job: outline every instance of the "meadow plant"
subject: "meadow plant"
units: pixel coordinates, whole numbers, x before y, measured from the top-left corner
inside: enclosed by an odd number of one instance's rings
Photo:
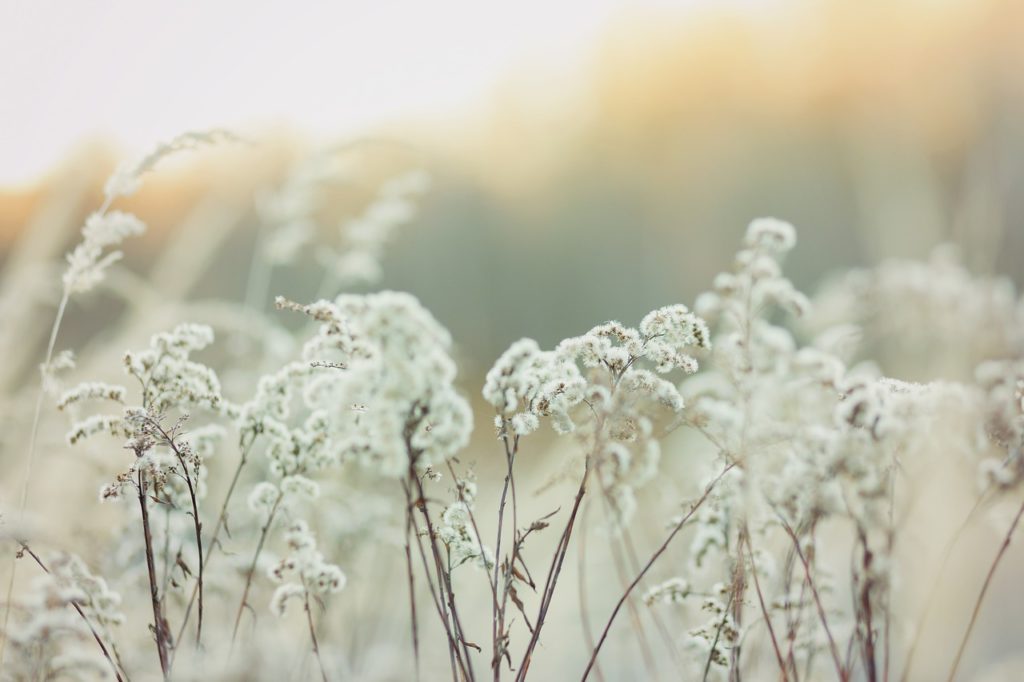
[[[98,501],[120,509],[78,557],[62,551],[61,539],[23,523],[5,533],[11,555],[32,560],[39,572],[28,585],[11,577],[4,624],[3,679],[272,678],[287,671],[329,679],[374,677],[356,663],[356,635],[382,637],[373,622],[387,623],[391,668],[378,677],[468,680],[576,675],[604,679],[637,670],[684,679],[907,680],[948,560],[964,531],[986,511],[1002,533],[949,664],[949,680],[958,674],[984,603],[1024,512],[1024,304],[1006,281],[973,277],[945,250],[926,263],[893,262],[836,277],[813,298],[801,293],[783,273],[784,257],[797,246],[796,229],[776,218],[752,221],[733,264],[689,307],[680,303],[655,308],[632,327],[611,320],[546,349],[528,337],[510,344],[474,390],[458,377],[453,340],[443,325],[411,294],[335,292],[379,281],[383,249],[399,226],[410,222],[428,181],[421,169],[396,174],[356,216],[340,221],[340,240],[318,245],[320,211],[335,182],[355,172],[329,155],[313,156],[259,203],[263,230],[253,269],[286,266],[311,247],[324,271],[320,295],[308,304],[277,297],[274,313],[248,304],[249,335],[274,338],[276,365],[223,388],[214,367],[228,364],[210,326],[185,322],[153,334],[147,347],[123,355],[124,385],[98,379],[65,386],[75,362],[54,348],[65,306],[117,268],[121,242],[144,231],[139,218],[109,208],[169,153],[235,138],[217,131],[180,137],[117,171],[68,260],[59,312],[43,358],[46,395],[69,419],[67,445],[102,451]],[[933,503],[920,489],[938,459],[971,482],[960,493],[973,503],[928,579],[907,573],[917,517]],[[937,335],[945,375],[892,377],[890,338]],[[586,592],[587,560],[588,523],[599,531],[614,565],[598,601]],[[576,580],[582,645],[552,673],[551,652],[566,648],[565,581]],[[557,475],[542,488],[562,502],[539,510],[524,476],[554,452]],[[496,444],[474,450],[472,395],[492,412]],[[624,613],[643,660],[624,662],[623,626]],[[383,573],[393,564],[408,593],[391,601]],[[578,574],[563,570],[572,546],[579,548]],[[605,522],[589,523],[587,509],[601,505]],[[913,299],[912,320],[898,306]],[[81,520],[102,513],[82,508]]]

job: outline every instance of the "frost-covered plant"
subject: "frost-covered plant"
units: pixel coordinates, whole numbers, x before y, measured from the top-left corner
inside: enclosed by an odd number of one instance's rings
[[[500,549],[506,493],[513,484],[513,466],[521,437],[536,431],[542,418],[548,418],[559,434],[576,433],[585,447],[584,472],[550,570],[517,677],[525,677],[554,593],[575,520],[592,473],[612,511],[616,528],[627,524],[635,508],[634,490],[655,475],[660,451],[653,424],[660,410],[674,415],[683,408],[683,401],[675,385],[660,376],[678,369],[687,374],[697,370],[697,361],[689,353],[710,348],[709,330],[703,321],[681,304],[658,309],[645,316],[637,329],[613,321],[591,329],[587,334],[562,341],[554,351],[541,351],[534,341],[524,338],[511,346],[488,373],[482,395],[496,409],[495,426],[505,448],[508,471],[498,510],[499,526],[496,548]],[[508,601],[515,593],[514,582],[526,582],[515,569],[524,535],[513,512],[513,549],[494,574],[492,585],[495,592],[492,668],[510,660],[505,612]]]
[[[105,543],[89,532],[90,562],[112,577],[125,602],[79,558],[54,554],[46,563],[31,548],[49,541],[43,533],[8,533],[43,572],[38,583],[7,603],[5,677],[138,678],[159,661],[164,679],[213,674],[271,677],[318,669],[321,677],[372,677],[353,660],[380,625],[393,625],[386,565],[404,549],[413,661],[388,648],[388,677],[436,676],[438,659],[447,660],[453,680],[538,674],[537,655],[550,640],[567,554],[575,543],[586,677],[604,677],[598,660],[622,611],[627,611],[650,677],[670,660],[681,679],[890,679],[908,671],[936,589],[911,614],[898,607],[917,598],[918,576],[905,574],[915,515],[930,515],[919,489],[938,471],[978,483],[965,527],[979,509],[1009,529],[983,583],[951,668],[955,676],[991,581],[1024,514],[1024,306],[1007,281],[974,277],[942,250],[925,265],[899,261],[847,275],[810,300],[783,273],[783,262],[797,242],[794,227],[773,218],[751,222],[735,261],[690,308],[678,303],[653,310],[634,327],[610,321],[546,350],[530,338],[514,342],[487,373],[482,389],[504,457],[502,481],[489,479],[493,468],[468,458],[473,415],[459,387],[451,336],[414,296],[400,292],[326,294],[379,281],[383,250],[397,227],[409,221],[427,181],[419,170],[388,180],[360,214],[338,222],[339,238],[314,245],[335,198],[330,194],[350,173],[334,150],[299,167],[259,209],[266,227],[255,260],[283,266],[311,247],[327,272],[310,305],[277,298],[277,309],[300,315],[264,315],[252,276],[246,315],[231,319],[274,351],[261,358],[213,346],[212,328],[190,323],[153,336],[147,348],[125,355],[126,386],[95,380],[66,388],[72,356],[46,352],[45,391],[71,419],[67,444],[127,450],[125,467],[101,492],[101,500],[137,502],[139,511]],[[86,219],[82,242],[69,256],[62,304],[102,282],[125,239],[142,231],[137,218],[111,209],[164,155],[230,137],[218,132],[180,137],[114,174],[102,209]],[[584,546],[591,503],[605,509],[600,537],[622,587],[613,594],[603,573],[601,596],[613,604],[601,629],[592,633],[585,572],[589,564]],[[565,478],[578,486],[538,518],[524,496],[522,472],[546,442],[550,424],[555,476],[542,490],[552,496]],[[902,343],[939,336],[953,364],[902,362]],[[663,539],[644,560],[637,538],[646,538],[657,499],[671,503]],[[199,357],[216,364],[223,353],[239,355],[241,380],[225,383]],[[240,311],[227,302],[205,307],[188,303],[173,311],[188,320]],[[656,661],[643,625],[651,618],[671,655]],[[219,454],[230,433],[239,443],[234,461]],[[536,536],[558,524],[546,557]],[[490,607],[470,590],[484,578]],[[492,616],[490,634],[477,632],[481,613]],[[293,333],[268,320],[299,321]],[[92,512],[83,512],[72,528],[88,525]],[[696,494],[680,500],[673,482]],[[297,641],[301,661],[284,654]]]
[[[173,641],[164,616],[166,594],[162,594],[157,580],[150,508],[151,500],[173,510],[179,510],[192,516],[196,550],[196,575],[199,600],[197,642],[202,638],[204,555],[199,505],[206,492],[203,455],[211,452],[210,441],[219,439],[223,431],[214,423],[191,435],[184,432],[189,410],[197,408],[216,413],[221,405],[220,385],[215,373],[208,367],[189,359],[192,353],[200,351],[213,342],[212,329],[201,325],[183,324],[168,333],[154,334],[147,349],[124,354],[124,371],[138,383],[139,403],[125,406],[120,414],[94,414],[75,423],[66,437],[71,446],[86,438],[104,432],[127,439],[122,447],[135,455],[130,465],[100,491],[100,500],[116,500],[131,496],[137,498],[141,511],[142,529],[155,625],[155,636],[162,669],[166,677],[170,669],[170,651]],[[57,404],[64,409],[90,399],[125,403],[127,391],[124,387],[94,382],[89,382],[67,390]],[[191,573],[180,554],[177,563]],[[178,416],[173,423],[166,422],[174,413]]]
[[[133,194],[140,188],[142,176],[154,169],[162,159],[183,150],[192,149],[235,137],[226,131],[214,130],[185,133],[169,141],[158,145],[138,159],[121,165],[108,180],[104,188],[104,201],[100,208],[88,216],[82,229],[82,241],[66,256],[67,268],[62,278],[62,292],[50,332],[44,358],[41,364],[42,388],[37,399],[29,437],[29,444],[21,487],[19,514],[23,516],[28,502],[39,427],[44,398],[54,385],[52,375],[68,363],[65,355],[54,356],[57,341],[65,313],[73,295],[84,293],[92,289],[104,279],[107,269],[122,258],[122,253],[118,248],[125,238],[142,234],[146,227],[134,214],[110,210],[113,203],[119,198]],[[11,563],[12,576],[4,602],[10,603],[16,564]],[[110,426],[99,421],[92,422],[91,427],[103,430]],[[9,607],[4,605],[4,624],[8,620],[10,613]],[[2,663],[5,641],[0,643],[0,661]]]

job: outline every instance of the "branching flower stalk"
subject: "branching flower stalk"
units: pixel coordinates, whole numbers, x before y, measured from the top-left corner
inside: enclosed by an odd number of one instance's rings
[[[46,380],[51,371],[57,339],[72,295],[86,293],[102,281],[108,268],[122,258],[123,253],[117,248],[125,238],[142,234],[146,226],[133,215],[117,211],[111,213],[110,208],[115,200],[135,193],[141,185],[141,177],[150,171],[165,157],[180,151],[235,138],[228,132],[221,130],[187,132],[167,142],[156,145],[151,151],[133,162],[122,165],[108,180],[104,189],[104,200],[99,209],[89,216],[82,230],[83,240],[67,257],[68,267],[63,276],[61,295],[49,334],[41,369],[43,380],[35,404],[29,434],[29,445],[22,479],[19,503],[19,521],[23,520],[29,496],[43,402],[47,395]],[[10,612],[9,607],[16,574],[16,563],[12,560],[4,604],[3,633],[7,630]],[[6,634],[0,640],[0,668],[3,664],[6,645]]]

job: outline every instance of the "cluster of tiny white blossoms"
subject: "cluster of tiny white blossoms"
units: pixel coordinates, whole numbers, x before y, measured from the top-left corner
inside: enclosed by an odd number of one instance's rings
[[[484,544],[478,535],[472,515],[477,490],[475,480],[461,479],[456,482],[458,489],[458,499],[443,511],[437,531],[438,538],[442,541],[447,549],[452,570],[468,562],[472,562],[476,565],[489,570],[494,567],[494,557],[491,549]],[[430,532],[424,529],[422,533]]]
[[[95,414],[76,421],[67,434],[68,443],[73,445],[88,437],[102,433],[127,438],[126,448],[134,451],[137,456],[131,467],[101,491],[102,499],[118,498],[142,468],[169,486],[166,491],[179,503],[185,494],[180,479],[165,473],[180,466],[179,456],[191,467],[199,495],[203,495],[205,471],[201,461],[213,452],[213,446],[226,432],[217,424],[208,424],[183,437],[181,428],[189,410],[200,409],[217,414],[222,406],[220,383],[212,369],[190,359],[190,355],[207,347],[213,340],[213,331],[207,326],[183,323],[171,331],[154,334],[146,350],[125,353],[123,370],[139,384],[139,404],[126,406],[127,389],[122,386],[97,382],[86,382],[68,390],[59,398],[58,408],[69,410],[87,401],[113,402],[123,406],[120,414]],[[179,414],[178,424],[164,427],[163,420],[171,411]]]
[[[721,479],[697,515],[690,551],[689,577],[711,587],[680,592],[680,597],[715,593],[715,585],[736,585],[735,577],[753,569],[764,586],[782,591],[766,595],[770,612],[782,621],[811,606],[805,594],[794,594],[785,586],[797,579],[754,544],[770,543],[781,527],[812,559],[815,554],[815,529],[827,519],[842,520],[855,530],[853,589],[860,605],[853,613],[836,607],[829,619],[835,631],[864,626],[866,603],[877,613],[886,613],[893,579],[891,558],[898,508],[893,506],[897,472],[914,470],[915,462],[939,448],[977,454],[979,438],[973,424],[981,423],[984,392],[973,386],[940,381],[921,385],[883,377],[870,362],[847,366],[851,343],[861,337],[860,330],[844,322],[825,329],[804,346],[783,325],[774,323],[773,307],[801,316],[809,312],[808,300],[781,274],[780,259],[795,243],[795,232],[790,225],[772,219],[752,222],[733,271],[716,276],[714,290],[698,298],[697,311],[716,324],[715,350],[709,370],[685,383],[683,421],[704,435],[721,461],[735,467]],[[721,624],[736,628],[740,636],[752,625],[741,621],[735,604],[746,597],[731,586],[717,600],[713,610]],[[990,384],[988,394],[1004,408],[1001,431],[1013,441],[1020,434],[1012,428],[1015,379]],[[710,649],[707,625],[691,632],[691,646],[704,654],[724,673],[737,662]],[[808,658],[827,645],[819,630],[811,627],[793,637],[800,655]],[[830,582],[826,567],[814,566],[818,589],[829,590]],[[1009,477],[1008,468],[999,467],[1000,476]],[[994,378],[1005,366],[989,371]]]
[[[290,525],[285,534],[288,550],[288,554],[273,566],[268,573],[271,579],[279,584],[272,597],[270,606],[272,613],[283,617],[288,602],[293,599],[303,600],[309,609],[308,601],[310,597],[318,598],[343,590],[347,581],[346,575],[338,566],[325,562],[323,556],[317,549],[316,540],[305,521],[297,520]]]
[[[412,295],[387,291],[368,295],[341,295],[333,303],[321,302],[302,309],[320,322],[319,331],[303,350],[304,359],[318,371],[309,374],[302,391],[304,406],[322,419],[321,435],[335,443],[333,449],[345,461],[358,461],[385,476],[403,476],[412,466],[421,471],[444,462],[467,443],[472,424],[469,404],[454,389],[456,367],[449,354],[451,340],[447,332]]]
[[[68,267],[63,276],[64,296],[87,292],[103,281],[107,269],[123,257],[123,253],[117,248],[126,238],[141,235],[145,230],[145,224],[133,214],[109,210],[110,206],[116,199],[134,194],[140,188],[142,176],[151,170],[164,158],[177,152],[236,138],[228,132],[217,130],[213,131],[185,133],[169,141],[158,145],[148,153],[133,161],[122,164],[111,176],[104,187],[105,201],[101,208],[89,215],[82,230],[83,240],[67,256]]]
[[[554,351],[541,351],[535,342],[526,338],[515,343],[502,355],[487,376],[482,395],[497,411],[495,423],[500,436],[511,432],[516,438],[536,431],[543,416],[549,418],[558,433],[570,433],[583,424],[582,435],[593,449],[593,465],[599,473],[603,491],[611,499],[618,524],[629,520],[635,508],[634,490],[655,475],[660,454],[659,442],[653,431],[658,409],[677,414],[684,406],[676,385],[660,376],[678,369],[687,374],[697,371],[697,360],[689,353],[710,349],[709,331],[704,321],[680,304],[656,309],[644,317],[638,328],[629,328],[615,321],[592,328],[587,334],[562,341]],[[582,403],[586,405],[574,419],[574,414]]]
[[[141,235],[145,230],[145,224],[134,215],[119,211],[95,212],[88,217],[82,231],[83,241],[67,255],[68,267],[63,277],[63,283],[66,291],[70,293],[83,293],[92,289],[103,280],[107,269],[123,257],[123,252],[116,248],[128,237]]]

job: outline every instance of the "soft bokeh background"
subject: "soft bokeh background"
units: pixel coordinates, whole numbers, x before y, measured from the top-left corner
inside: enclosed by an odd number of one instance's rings
[[[250,198],[276,181],[303,149],[371,135],[408,145],[407,163],[421,163],[434,173],[435,186],[420,217],[388,254],[385,285],[414,291],[451,327],[469,359],[483,366],[513,338],[526,333],[548,343],[610,316],[630,320],[657,304],[691,298],[727,260],[751,216],[776,215],[796,223],[803,241],[789,267],[798,284],[812,284],[836,266],[876,262],[889,255],[925,256],[941,240],[959,243],[973,269],[1021,276],[1024,248],[1020,186],[1024,172],[1024,6],[1011,0],[818,1],[520,2],[498,7],[482,3],[195,3],[157,12],[127,1],[103,4],[15,3],[6,8],[0,103],[0,244],[5,274],[23,265],[27,230],[60,221],[69,241],[82,215],[97,204],[97,190],[115,161],[185,129],[225,126],[257,140],[242,153],[209,155],[156,176],[131,205],[154,229],[140,250],[152,252],[196,206],[209,199],[231,204],[238,229],[220,263],[245,268],[253,231]],[[274,288],[301,297],[302,284],[288,280]],[[66,244],[54,238],[39,255],[58,255]]]
[[[453,333],[467,392],[478,392],[483,373],[511,340],[530,335],[546,346],[612,317],[633,324],[652,307],[692,299],[728,264],[749,219],[771,214],[794,222],[801,240],[787,267],[797,285],[812,287],[837,268],[926,255],[939,243],[954,242],[973,271],[1024,279],[1024,3],[1014,0],[736,0],[520,2],[497,5],[476,2],[184,3],[160,8],[125,0],[103,3],[7,2],[0,5],[0,334],[0,394],[11,397],[4,420],[21,423],[57,297],[62,259],[87,214],[101,203],[102,183],[119,160],[186,129],[221,127],[239,132],[248,142],[175,160],[147,178],[143,191],[122,204],[151,226],[145,238],[127,244],[128,259],[113,285],[152,300],[132,329],[143,338],[172,316],[160,300],[245,299],[258,229],[257,199],[278,186],[292,166],[314,149],[345,142],[362,172],[338,189],[334,213],[357,212],[389,170],[422,166],[435,181],[418,215],[387,250],[383,286],[414,292]],[[122,311],[118,296],[103,292],[73,303],[60,346],[105,347],[104,328]],[[314,253],[298,266],[276,270],[267,291],[306,301],[318,290],[320,278]],[[1020,626],[994,616],[987,623],[993,653],[1024,649]],[[24,444],[23,431],[2,430],[5,458]],[[269,310],[269,298],[250,304]]]

